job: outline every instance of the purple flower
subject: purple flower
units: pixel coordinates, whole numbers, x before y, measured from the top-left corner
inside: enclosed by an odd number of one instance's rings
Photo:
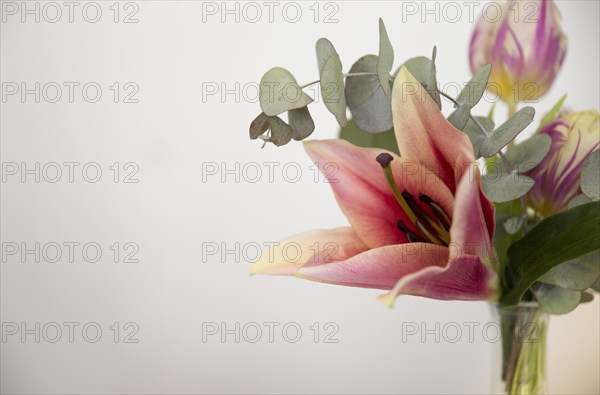
[[[558,118],[543,126],[537,133],[544,133],[550,136],[552,140],[550,151],[542,162],[527,174],[535,179],[536,183],[526,196],[527,202],[544,216],[551,215],[563,209],[567,204],[580,190],[579,181],[584,164],[590,155],[600,147],[599,113],[595,109],[581,112],[569,112],[560,114]]]
[[[567,49],[567,39],[560,25],[561,14],[553,0],[529,0],[525,1],[513,0],[496,8],[500,11],[498,17],[483,15],[477,24],[471,40],[470,49],[470,64],[473,72],[489,63],[492,67],[488,90],[497,95],[507,103],[535,100],[544,95],[553,83],[562,65]]]

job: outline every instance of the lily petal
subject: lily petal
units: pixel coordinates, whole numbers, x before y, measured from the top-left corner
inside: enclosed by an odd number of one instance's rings
[[[482,207],[481,188],[481,178],[479,170],[474,164],[468,171],[465,163],[465,170],[456,190],[455,199],[455,212],[450,230],[450,236],[451,240],[450,249],[450,260],[454,259],[462,255],[472,255],[480,257],[487,266],[491,267],[495,261],[491,243],[490,232],[484,215],[484,211]]]
[[[415,232],[413,225],[396,200],[387,182],[381,167],[376,161],[376,156],[385,150],[372,148],[360,148],[342,140],[306,141],[305,149],[314,161],[318,163],[323,174],[327,177],[339,204],[360,239],[371,249],[387,245],[407,243],[406,237],[397,227],[397,221],[402,220]],[[451,192],[435,174],[424,166],[389,153],[395,158],[390,164],[400,191],[405,189],[417,198],[420,193],[426,194],[441,205],[451,217],[454,204],[454,198]]]
[[[340,285],[388,290],[392,289],[399,279],[411,274],[422,270],[430,266],[446,266],[448,259],[448,248],[427,243],[411,243],[407,244],[386,246],[367,251],[343,261],[316,266],[305,266],[298,270],[296,276],[304,279]]]
[[[495,272],[483,265],[478,256],[464,255],[453,260],[445,267],[432,266],[402,278],[389,293],[379,296],[381,300],[391,307],[398,295],[404,294],[442,300],[462,300],[467,301],[492,300],[498,296],[498,279]]]
[[[251,268],[250,274],[293,275],[297,269],[306,264],[311,264],[313,260],[323,262],[346,259],[367,249],[366,245],[360,240],[352,228],[344,227],[330,230],[314,230],[295,235],[268,248],[256,259]]]
[[[423,87],[405,67],[401,67],[395,79],[392,96],[393,122],[400,152],[403,157],[423,164],[434,172],[448,187],[454,194],[460,175],[455,170],[461,166],[456,163],[457,158],[462,157],[469,161],[475,161],[472,145],[467,135],[452,126],[447,120]]]

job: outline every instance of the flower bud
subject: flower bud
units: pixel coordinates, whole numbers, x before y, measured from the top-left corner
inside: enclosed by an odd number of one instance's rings
[[[490,92],[509,104],[524,101],[536,100],[545,94],[551,86],[561,68],[567,49],[567,39],[560,25],[561,14],[553,0],[513,0],[496,7],[497,13],[485,12],[477,24],[471,40],[470,49],[470,64],[473,72],[489,63],[492,67],[488,88]]]
[[[544,133],[550,136],[552,140],[550,151],[542,162],[526,174],[535,179],[535,185],[526,196],[528,204],[545,216],[551,215],[563,209],[572,198],[580,192],[579,180],[585,163],[589,156],[600,147],[600,130],[599,113],[595,109],[581,112],[563,112],[554,120],[543,126],[537,133]]]

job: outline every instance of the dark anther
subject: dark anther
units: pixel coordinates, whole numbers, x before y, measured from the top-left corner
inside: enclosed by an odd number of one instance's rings
[[[421,201],[429,206],[434,214],[446,231],[450,230],[450,219],[448,215],[438,202],[434,201],[428,196],[424,194],[420,193],[419,198]]]
[[[402,195],[411,209],[417,217],[419,219],[423,221],[423,222],[427,222],[428,215],[427,214],[416,201],[413,197],[408,191],[404,190],[402,193]]]
[[[380,164],[383,169],[387,168],[394,158],[390,154],[386,153],[381,153],[376,157],[376,161]]]
[[[402,220],[398,220],[397,225],[398,228],[404,233],[407,238],[409,242],[424,242],[426,241],[414,233],[409,229],[406,226]]]

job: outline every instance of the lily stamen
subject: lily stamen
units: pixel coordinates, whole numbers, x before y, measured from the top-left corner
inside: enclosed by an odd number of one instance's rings
[[[417,235],[409,229],[408,228],[402,220],[398,220],[397,223],[397,227],[404,233],[407,238],[409,242],[425,242],[425,240],[419,236]]]
[[[427,195],[419,193],[419,200],[424,203],[428,205],[438,220],[440,224],[446,231],[450,231],[451,222],[450,218],[446,212],[439,203],[435,201]]]
[[[390,165],[394,158],[388,153],[381,153],[376,157],[376,161],[380,164],[383,169],[388,183],[397,201],[403,210],[417,229],[425,238],[422,238],[410,231],[401,220],[397,225],[406,236],[409,241],[413,242],[413,240],[426,241],[439,245],[448,245],[450,241],[450,237],[447,230],[433,221],[425,211],[421,208],[412,195],[405,190],[401,193],[395,181],[392,169]]]
[[[408,191],[404,190],[402,193],[402,195],[405,199],[418,218],[418,220],[422,222],[422,226],[426,227],[427,231],[437,240],[442,240],[446,246],[450,242],[450,238],[447,230],[443,228],[431,219],[427,213],[421,207],[414,198]],[[427,239],[429,237],[426,235]]]

